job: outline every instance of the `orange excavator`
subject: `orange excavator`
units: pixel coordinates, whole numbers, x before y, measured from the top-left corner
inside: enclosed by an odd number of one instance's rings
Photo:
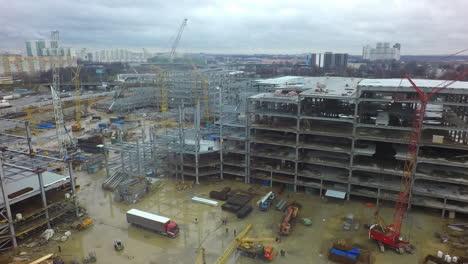
[[[282,235],[289,235],[291,231],[291,226],[293,221],[294,221],[298,214],[300,208],[298,204],[294,203],[290,205],[287,208],[285,217],[283,219],[279,232]]]

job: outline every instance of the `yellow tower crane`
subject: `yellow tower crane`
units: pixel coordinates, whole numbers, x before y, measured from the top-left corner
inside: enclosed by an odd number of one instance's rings
[[[160,112],[166,112],[168,109],[168,93],[167,89],[168,79],[168,75],[167,71],[159,67],[155,67],[156,70],[157,84],[160,94]]]
[[[80,88],[80,75],[81,67],[79,64],[76,69],[76,70],[73,71],[74,75],[73,79],[72,79],[75,85],[75,123],[72,127],[72,131],[75,132],[82,130],[83,128],[81,124],[81,109]]]
[[[208,79],[204,76],[192,60],[190,58],[190,63],[193,69],[192,74],[201,79],[201,82],[203,93],[202,99],[204,104],[204,108],[205,122],[206,124],[210,123],[211,115],[209,107],[209,94],[208,89],[209,83]],[[194,87],[194,94],[198,95],[197,85],[197,78],[195,78]],[[196,101],[201,99],[197,96],[197,97]]]

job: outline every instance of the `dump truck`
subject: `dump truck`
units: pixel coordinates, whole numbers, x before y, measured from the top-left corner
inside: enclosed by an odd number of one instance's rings
[[[136,226],[148,229],[160,234],[173,238],[177,236],[179,232],[179,226],[169,218],[146,212],[136,209],[132,209],[126,212],[127,222]]]

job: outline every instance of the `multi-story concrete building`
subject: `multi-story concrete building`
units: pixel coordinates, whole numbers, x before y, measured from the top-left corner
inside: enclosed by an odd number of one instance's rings
[[[107,63],[116,62],[145,62],[151,55],[144,50],[141,52],[133,52],[129,50],[125,49],[104,49],[102,50],[95,50],[92,54],[92,61],[97,62]]]
[[[344,53],[339,53],[325,52],[324,55],[324,61],[323,68],[326,69],[339,68],[343,68],[347,66],[348,56],[348,54]]]
[[[47,56],[66,56],[75,57],[76,53],[75,49],[71,48],[63,47],[58,48],[58,42],[53,40],[30,40],[26,42],[26,55],[30,57]]]
[[[378,43],[376,44],[376,48],[374,48],[369,45],[364,46],[363,49],[363,59],[366,60],[372,61],[381,60],[399,60],[400,58],[400,54],[401,44],[399,43],[394,44],[392,48],[390,48],[390,43],[386,42],[384,43]]]
[[[418,96],[408,80],[392,79],[365,79],[334,77],[301,77],[287,76],[256,82],[256,91],[272,90],[248,97],[244,113],[239,113],[236,118],[221,122],[222,139],[222,177],[241,177],[246,183],[255,182],[271,185],[285,185],[287,189],[325,196],[329,190],[342,194],[347,200],[357,198],[378,203],[383,200],[392,201],[397,199],[407,157],[408,142],[417,101],[394,102],[394,98],[413,98]],[[468,82],[456,82],[440,92],[432,98],[426,111],[421,140],[418,146],[417,163],[411,191],[410,206],[438,209],[443,216],[448,212],[468,214],[468,114]],[[441,80],[413,80],[422,91],[427,93],[439,85]]]
[[[51,62],[57,58],[59,67],[77,67],[77,62],[76,57],[66,56],[55,57],[51,56],[34,56],[36,57],[26,56],[26,57],[19,55],[8,55],[4,56],[0,56],[0,75],[4,75],[7,76],[18,73],[28,73],[41,72],[48,71],[51,67]]]
[[[27,56],[45,56],[42,51],[45,49],[54,49],[58,48],[58,43],[57,41],[49,40],[28,40],[30,41],[26,41],[26,50]]]

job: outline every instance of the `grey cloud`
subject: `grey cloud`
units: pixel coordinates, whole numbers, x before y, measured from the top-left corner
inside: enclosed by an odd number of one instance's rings
[[[189,22],[180,44],[180,50],[185,52],[282,53],[322,52],[327,50],[360,54],[362,45],[379,41],[401,42],[403,54],[448,54],[468,47],[468,36],[465,32],[468,25],[468,20],[464,13],[468,8],[468,2],[461,0],[414,0],[410,1],[398,0],[391,1],[379,0],[349,0],[345,1],[333,0],[322,1],[298,0],[281,1],[265,0],[212,1],[110,0],[48,0],[34,1],[18,0],[14,1],[0,0],[3,10],[0,19],[0,48],[17,48],[24,49],[24,41],[28,39],[47,38],[51,30],[56,29],[61,30],[61,38],[64,45],[79,47],[144,47],[165,52],[170,48],[171,40],[183,18],[187,17]]]

